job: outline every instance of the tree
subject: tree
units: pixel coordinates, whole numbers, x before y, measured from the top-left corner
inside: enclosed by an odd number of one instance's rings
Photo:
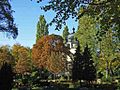
[[[6,64],[5,62],[0,70],[0,89],[3,90],[11,90],[13,86],[13,77],[14,75],[11,65],[7,63]]]
[[[14,74],[13,71],[13,67],[12,66],[14,62],[14,58],[11,53],[11,50],[9,46],[5,45],[6,46],[1,46],[0,49],[0,89],[3,90],[1,89],[7,90],[11,90],[12,89],[13,79]]]
[[[51,67],[52,61],[48,61],[50,60],[51,52],[57,52],[66,53],[64,54],[68,53],[68,51],[66,47],[64,45],[62,37],[57,35],[47,35],[49,36],[45,36],[38,40],[38,42],[33,46],[32,51],[32,60],[35,66],[37,66],[39,68],[45,68],[49,70],[50,66],[49,68],[50,65]]]
[[[99,64],[98,64],[100,68],[99,69],[104,72],[106,73],[104,73],[107,80],[108,78],[108,76],[114,76],[115,71],[114,73],[115,68],[119,66],[119,62],[118,62],[120,58],[119,55],[120,50],[119,52],[119,47],[120,45],[119,40],[116,36],[116,33],[113,28],[113,31],[112,28],[108,30],[104,37],[102,37],[102,39],[99,43],[100,53],[99,57],[100,61],[99,59]]]
[[[25,46],[17,45],[18,44],[14,45],[12,51],[13,55],[15,58],[15,65],[14,69],[15,67],[15,72],[18,74],[23,74],[24,76],[25,73],[30,71],[31,69],[31,61],[30,52],[29,48],[23,47]]]
[[[76,36],[79,42],[80,42],[81,48],[80,48],[83,53],[84,51],[84,49],[86,45],[87,44],[90,49],[90,50],[92,57],[92,58],[96,65],[98,65],[98,61],[99,63],[97,55],[98,45],[98,40],[96,36],[98,30],[97,25],[97,23],[91,16],[85,15],[84,16],[80,18],[78,24],[78,28],[75,34],[75,38]]]
[[[46,21],[44,17],[44,15],[41,15],[39,18],[39,20],[37,24],[37,28],[36,39],[36,43],[42,36],[47,35],[49,34],[48,29],[48,25],[47,27]]]
[[[84,50],[84,46],[87,44],[90,49],[94,62],[96,63],[98,72],[101,71],[99,72],[104,72],[108,73],[108,74],[105,74],[107,78],[109,74],[113,76],[114,75],[113,71],[114,73],[114,67],[115,69],[114,65],[118,66],[119,65],[115,62],[118,62],[118,60],[114,61],[114,58],[118,57],[116,55],[118,51],[119,53],[118,47],[119,49],[119,39],[117,35],[117,31],[113,29],[115,28],[113,27],[112,27],[106,31],[106,33],[102,36],[98,38],[96,37],[97,31],[101,30],[101,28],[99,28],[99,23],[92,18],[91,16],[85,15],[79,19],[79,24],[77,32],[76,31],[75,35],[78,39],[81,45],[81,49],[82,51]],[[98,52],[101,55],[97,55]],[[100,50],[100,52],[97,51]]]
[[[49,59],[49,61],[51,64],[50,63],[48,67],[48,71],[49,71],[55,74],[58,74],[65,70],[66,66],[66,61],[67,63],[66,58],[66,57],[63,53],[59,52],[51,52]]]
[[[78,81],[79,79],[81,84],[81,80],[85,80],[89,82],[95,80],[96,76],[96,69],[94,65],[94,63],[91,56],[90,51],[87,45],[85,48],[83,54],[80,53],[80,46],[79,44],[76,50],[76,54],[75,52],[74,58],[72,72],[72,80],[74,81]]]
[[[14,58],[11,53],[10,51],[11,51],[9,46],[5,45],[6,46],[1,46],[0,49],[0,69],[5,63],[9,64],[13,64],[14,60]]]
[[[41,5],[41,9],[44,9],[42,10],[47,11],[52,10],[56,12],[56,14],[55,19],[54,17],[50,24],[51,26],[52,23],[56,23],[56,28],[54,29],[58,30],[62,28],[62,24],[66,24],[65,20],[66,21],[71,15],[73,17],[71,18],[77,17],[77,13],[81,3],[85,3],[89,3],[91,1],[89,0],[85,0],[86,1],[84,2],[84,0],[80,0],[81,1],[77,0],[72,0],[68,1],[64,0],[63,1],[57,0],[50,0],[48,5],[42,6]],[[43,1],[45,0],[37,0],[38,3]]]
[[[13,56],[14,56],[15,62],[13,68],[14,68],[15,78],[14,77],[15,81],[14,83],[19,83],[19,86],[21,84],[26,85],[24,84],[30,85],[32,83],[30,75],[31,75],[32,66],[31,59],[31,52],[30,48],[22,46],[20,44],[17,44],[13,45],[13,46],[11,51]],[[18,84],[16,84],[17,86],[16,87],[18,88]]]
[[[83,78],[82,71],[82,67],[83,63],[82,56],[80,52],[80,45],[78,43],[78,46],[76,50],[76,53],[74,55],[74,59],[72,67],[72,80],[75,81],[82,80],[83,79],[82,76]]]
[[[62,36],[65,41],[68,35],[69,35],[69,31],[68,26],[65,26],[63,32]]]
[[[91,81],[95,80],[96,78],[96,69],[94,65],[94,63],[91,56],[90,51],[88,47],[89,46],[86,46],[83,53],[83,62],[82,71],[83,75],[82,79],[90,82]]]
[[[11,8],[10,2],[9,1],[11,0],[0,0],[0,32],[6,32],[7,34],[7,36],[12,35],[13,38],[16,38],[18,34],[18,30],[15,23],[14,24],[14,19],[12,15],[13,11]]]
[[[21,47],[21,45],[17,43],[18,44],[14,44],[12,47],[12,54],[17,62],[18,58],[19,60],[19,50]]]
[[[87,43],[88,47],[92,50],[90,51],[96,52],[96,47],[97,49],[96,44],[97,44],[96,37],[97,28],[96,27],[96,23],[93,18],[87,15],[85,15],[79,19],[78,29],[75,34],[75,38],[76,36],[79,41],[81,46],[81,51],[83,51]]]

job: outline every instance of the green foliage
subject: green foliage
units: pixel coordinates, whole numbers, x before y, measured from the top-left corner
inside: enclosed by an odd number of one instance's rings
[[[87,44],[90,49],[91,54],[93,58],[93,60],[97,65],[98,61],[97,52],[98,46],[96,36],[97,31],[98,31],[96,27],[97,23],[95,21],[91,16],[85,15],[79,19],[78,25],[78,29],[75,34],[75,38],[76,36],[80,44],[80,47],[82,48],[80,48],[82,52],[83,52],[86,45]]]
[[[120,60],[119,53],[119,48],[120,44],[119,41],[119,37],[117,35],[117,31],[113,29],[115,28],[113,27],[112,27],[105,32],[104,35],[100,36],[101,37],[96,37],[98,33],[99,31],[100,33],[101,28],[99,28],[100,23],[96,21],[91,17],[87,15],[85,15],[79,19],[79,24],[77,32],[76,31],[75,35],[78,39],[81,45],[81,50],[83,51],[86,44],[88,44],[88,46],[90,49],[93,59],[95,62],[97,66],[98,71],[107,72],[103,74],[107,77],[109,73],[111,75],[109,76],[114,76],[116,71],[115,71],[119,64],[119,58]],[[100,50],[99,52],[96,50]]]
[[[78,28],[78,29],[75,34],[75,38],[76,36],[79,41],[81,46],[81,50],[83,51],[86,45],[86,43],[91,50],[92,48],[92,52],[95,52],[96,48],[96,42],[95,37],[96,39],[96,33],[97,29],[96,28],[96,24],[93,18],[87,15],[83,16],[83,17],[79,19]]]
[[[88,13],[90,13],[88,14],[96,18],[96,22],[97,21],[99,22],[99,26],[101,30],[99,34],[98,32],[99,36],[100,36],[104,35],[107,31],[113,27],[113,30],[115,30],[117,33],[119,37],[120,31],[120,29],[116,29],[114,28],[118,28],[120,25],[119,21],[120,21],[119,15],[120,11],[120,4],[119,6],[120,1],[118,0],[101,0],[97,1],[99,0],[94,0],[94,3],[97,5],[89,5],[87,9],[88,9],[87,12]],[[97,8],[94,7],[97,6]]]
[[[57,24],[56,25],[56,28],[54,29],[58,30],[61,29],[63,24],[66,24],[66,20],[72,16],[72,18],[77,18],[78,11],[81,5],[79,4],[88,3],[91,1],[89,0],[72,0],[66,1],[68,0],[61,0],[63,1],[59,0],[50,0],[48,4],[44,6],[41,6],[41,10],[42,8],[45,12],[46,11],[52,10],[56,12],[56,15],[51,22],[50,25],[53,23]],[[37,0],[38,3],[46,0]]]
[[[120,44],[118,39],[115,35],[116,32],[112,31],[114,30],[109,29],[104,36],[103,38],[102,36],[102,39],[99,43],[100,52],[99,59],[99,65],[98,63],[99,68],[100,68],[104,69],[101,71],[106,71],[105,76],[106,74],[106,78],[109,76],[115,76],[116,71],[114,70],[118,67],[119,67],[120,62],[119,64],[120,57],[118,56],[120,55],[119,52],[119,44]]]
[[[63,32],[62,36],[65,41],[68,35],[69,35],[69,31],[68,26],[65,26]]]
[[[18,34],[18,30],[15,23],[14,24],[14,20],[13,15],[12,16],[13,10],[11,8],[10,2],[9,1],[11,0],[0,0],[0,32],[6,32],[8,37],[12,36],[14,39],[16,38]]]
[[[49,34],[48,29],[48,25],[47,27],[46,21],[44,17],[44,15],[41,15],[39,18],[39,20],[37,24],[37,28],[36,39],[36,43],[42,36],[47,35]]]
[[[57,24],[55,29],[57,30],[61,29],[63,24],[66,24],[66,19],[67,21],[70,17],[78,19],[82,17],[85,14],[87,14],[91,16],[96,19],[97,22],[99,22],[100,31],[98,32],[98,36],[100,37],[106,33],[106,31],[112,27],[114,27],[114,30],[117,32],[117,36],[119,37],[120,40],[120,28],[119,30],[120,24],[120,19],[119,15],[120,11],[120,4],[119,6],[120,1],[118,0],[68,0],[70,1],[66,0],[61,0],[63,1],[57,0],[50,0],[47,5],[41,6],[41,8],[45,11],[47,11],[52,10],[56,12],[56,15],[51,22],[50,25],[53,23]],[[38,3],[46,0],[37,0]],[[81,10],[81,11],[78,10],[82,9]]]

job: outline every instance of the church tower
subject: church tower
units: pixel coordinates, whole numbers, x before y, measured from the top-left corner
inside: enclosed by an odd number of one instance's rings
[[[67,56],[67,71],[65,71],[65,75],[69,76],[70,77],[71,77],[72,69],[72,64],[74,59],[74,55],[76,52],[76,48],[78,47],[79,43],[79,40],[78,42],[77,38],[74,37],[75,32],[75,28],[73,28],[73,32],[71,33],[67,36],[65,46],[69,47],[69,51],[71,52],[71,57],[69,56]],[[72,60],[71,58],[72,56]]]
[[[65,46],[69,47],[70,52],[73,54],[75,54],[77,46],[78,46],[79,42],[77,39],[77,38],[74,37],[75,32],[75,28],[73,28],[73,32],[71,33],[67,36]],[[69,60],[68,59],[68,61],[69,61]]]

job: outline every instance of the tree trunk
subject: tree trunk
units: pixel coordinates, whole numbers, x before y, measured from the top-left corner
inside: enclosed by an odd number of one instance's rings
[[[108,79],[109,69],[108,65],[108,61],[106,59],[106,79]]]

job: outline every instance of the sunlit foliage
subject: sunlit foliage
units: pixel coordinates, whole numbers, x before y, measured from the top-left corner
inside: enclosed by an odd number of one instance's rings
[[[32,56],[33,62],[37,67],[42,68],[42,67],[46,68],[50,68],[49,65],[50,67],[52,63],[53,64],[52,60],[49,58],[57,57],[55,56],[54,55],[55,52],[59,52],[58,54],[60,54],[60,52],[63,53],[65,54],[68,53],[67,49],[64,45],[62,37],[57,35],[48,35],[50,36],[45,36],[38,40],[38,41],[33,47],[32,52]],[[61,57],[62,56],[58,57],[60,60]]]

